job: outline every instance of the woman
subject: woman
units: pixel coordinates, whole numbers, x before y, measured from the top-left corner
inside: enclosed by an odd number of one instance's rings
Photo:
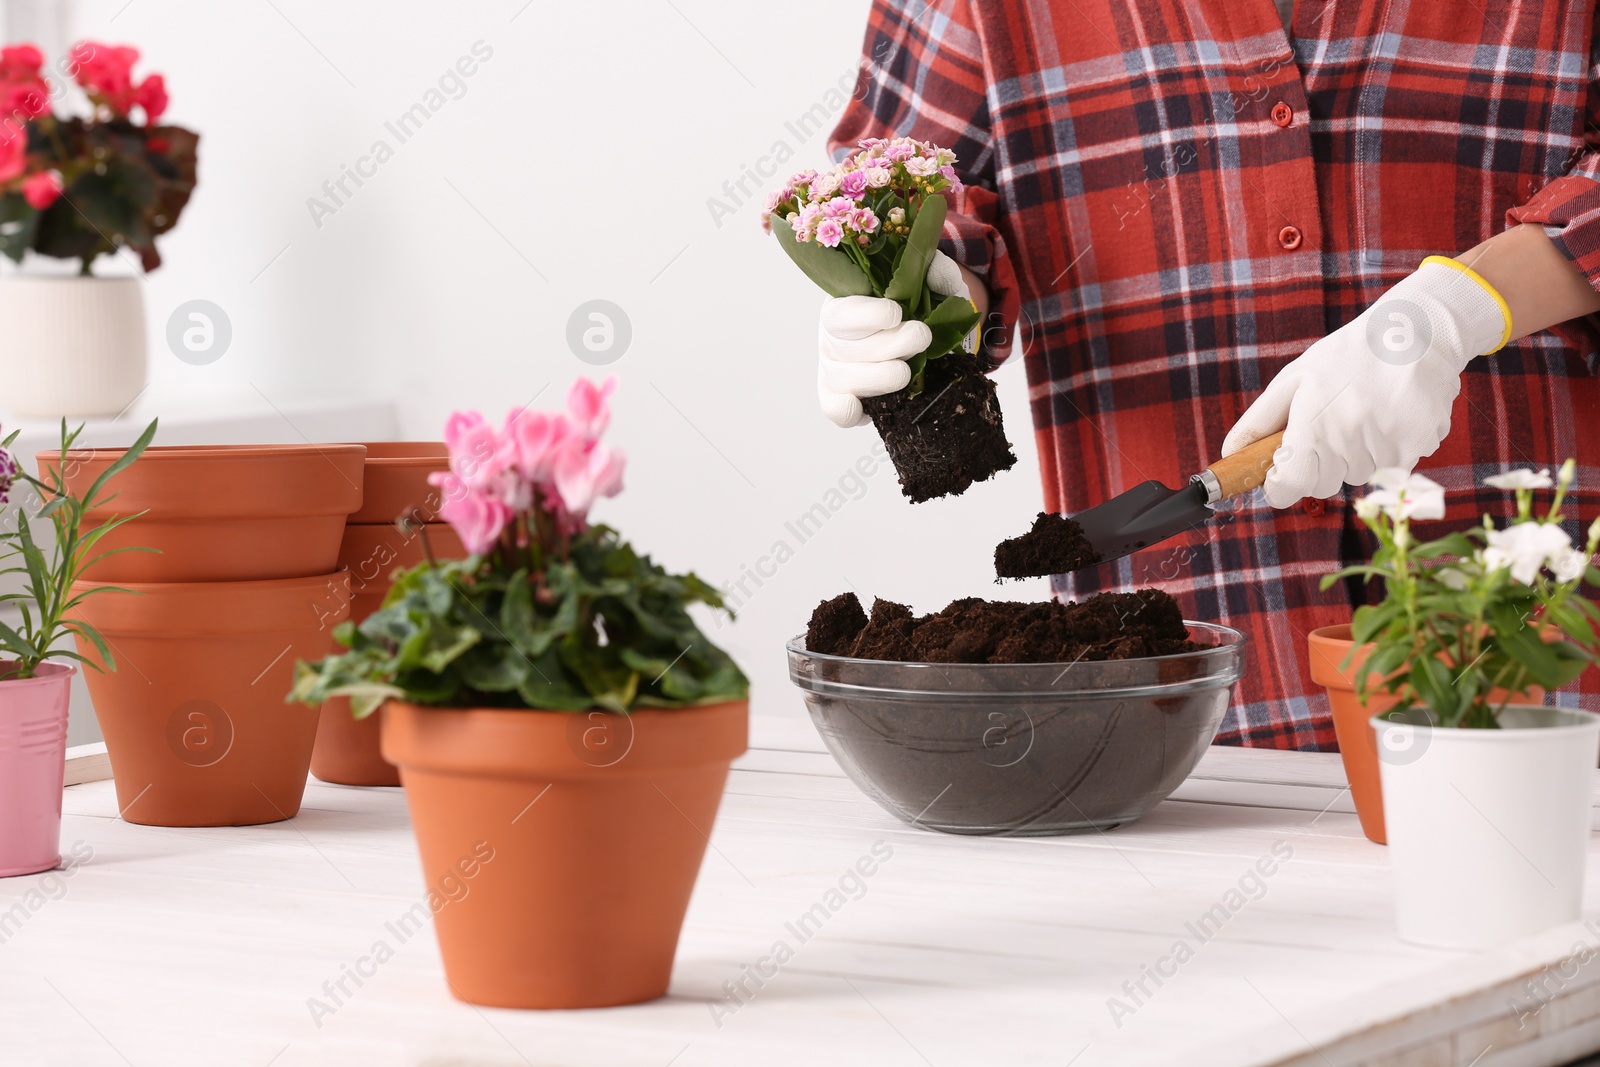
[[[1026,367],[1047,508],[1073,514],[1153,477],[1173,485],[1218,457],[1281,428],[1286,434],[1262,496],[1239,501],[1208,528],[1055,584],[1063,597],[1134,585],[1160,585],[1178,598],[1188,617],[1231,624],[1250,635],[1252,661],[1218,740],[1238,744],[1330,750],[1336,744],[1326,701],[1308,675],[1306,633],[1347,619],[1374,592],[1358,586],[1319,591],[1321,577],[1370,551],[1351,501],[1376,468],[1418,466],[1451,490],[1449,521],[1458,524],[1507,503],[1480,480],[1510,465],[1554,466],[1574,455],[1580,468],[1572,534],[1593,518],[1600,479],[1600,332],[1583,318],[1600,309],[1600,95],[1588,76],[1595,63],[1595,5],[1527,0],[1504,11],[1441,3],[1326,0],[1289,7],[1266,0],[875,0],[867,35],[864,81],[833,135],[836,155],[868,137],[913,136],[955,150],[965,190],[956,197],[929,283],[942,291],[968,291],[986,315],[985,347],[994,363],[1016,354]],[[843,426],[861,422],[860,397],[899,389],[927,327],[901,322],[894,304],[856,296],[824,306],[818,390],[825,414]],[[1600,692],[1564,698],[1600,710]]]

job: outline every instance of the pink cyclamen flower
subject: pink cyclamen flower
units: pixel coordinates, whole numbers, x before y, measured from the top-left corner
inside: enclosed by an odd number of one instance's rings
[[[570,438],[558,451],[554,468],[554,484],[564,506],[571,515],[581,520],[596,499],[615,495],[621,490],[625,459],[623,452],[596,442],[586,443]]]
[[[444,436],[449,453],[450,471],[465,485],[476,490],[486,490],[495,486],[514,458],[503,447],[499,436],[478,412],[457,412],[451,416],[447,423]]]
[[[586,441],[593,441],[601,435],[609,424],[610,415],[609,402],[617,387],[617,379],[613,376],[598,386],[584,377],[576,379],[568,392],[567,409],[575,427]]]
[[[34,209],[42,211],[48,209],[60,196],[63,190],[61,177],[55,171],[43,171],[29,175],[22,181],[22,189],[25,201]]]
[[[838,220],[830,218],[819,223],[816,230],[816,239],[818,243],[826,247],[837,247],[842,241],[844,234],[843,228]]]
[[[512,510],[498,497],[472,488],[452,474],[434,474],[428,481],[441,488],[443,501],[439,511],[440,518],[451,525],[470,554],[481,555],[493,548],[512,516]]]
[[[508,415],[502,439],[502,445],[510,455],[522,480],[528,483],[541,483],[549,480],[556,447],[574,431],[571,425],[563,415],[529,410],[524,408],[515,410]]]

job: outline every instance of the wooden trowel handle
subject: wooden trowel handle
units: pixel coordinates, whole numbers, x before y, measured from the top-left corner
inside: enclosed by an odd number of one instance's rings
[[[1236,452],[1211,464],[1208,469],[1220,488],[1220,499],[1226,499],[1241,495],[1261,486],[1273,464],[1273,455],[1282,443],[1284,433],[1280,431],[1249,444]]]

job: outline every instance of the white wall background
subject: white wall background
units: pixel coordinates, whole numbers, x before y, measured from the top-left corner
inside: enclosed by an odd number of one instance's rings
[[[173,416],[226,393],[284,410],[340,398],[395,399],[407,437],[436,437],[449,410],[474,406],[495,418],[534,397],[554,407],[576,374],[615,372],[621,379],[612,439],[630,453],[628,489],[595,512],[673,569],[693,569],[719,585],[734,580],[784,539],[796,552],[715,635],[751,673],[757,712],[801,716],[781,649],[819,600],[850,588],[931,610],[958,596],[1046,597],[1045,582],[992,585],[992,546],[1028,526],[1041,500],[1021,367],[1003,368],[997,380],[1019,467],[955,500],[908,505],[886,464],[804,545],[784,528],[838,484],[877,439],[870,428],[839,432],[815,411],[813,335],[820,296],[759,229],[756,203],[717,223],[706,202],[781,141],[796,154],[783,171],[824,163],[823,134],[800,141],[786,125],[852,81],[868,8],[867,0],[816,0],[802,8],[745,0],[614,0],[604,3],[498,0],[457,4],[388,0],[61,0],[62,34],[140,47],[145,69],[165,72],[173,102],[166,118],[201,132],[199,189],[146,286],[154,385],[140,408]],[[170,355],[163,334],[172,309],[195,297],[217,302],[233,321],[233,345],[219,362],[196,368]],[[617,362],[596,372],[566,345],[567,320],[579,304],[598,297],[618,304],[632,321],[632,344]],[[405,145],[385,129],[480,40],[494,54]],[[382,138],[395,154],[319,227],[306,203]],[[12,0],[18,6],[49,9],[50,0]]]

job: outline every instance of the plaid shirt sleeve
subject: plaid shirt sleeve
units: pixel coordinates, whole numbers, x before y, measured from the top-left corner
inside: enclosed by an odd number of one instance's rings
[[[983,346],[994,366],[1010,356],[1012,331],[1021,310],[1016,274],[995,222],[1002,206],[994,177],[995,148],[988,116],[988,70],[968,1],[934,5],[921,0],[874,0],[864,43],[861,70],[854,95],[839,119],[828,146],[834,160],[842,160],[863,138],[908,136],[933,142],[957,153],[956,168],[965,188],[953,198],[940,249],[986,281],[990,296],[990,320],[981,333],[987,339],[1001,339]]]
[[[1600,291],[1600,15],[1597,15],[1589,65],[1590,77],[1583,141],[1573,153],[1571,166],[1525,202],[1506,211],[1507,224],[1542,224],[1551,240],[1596,289]],[[1592,372],[1600,372],[1600,315],[1592,315],[1551,328],[1580,349]]]

